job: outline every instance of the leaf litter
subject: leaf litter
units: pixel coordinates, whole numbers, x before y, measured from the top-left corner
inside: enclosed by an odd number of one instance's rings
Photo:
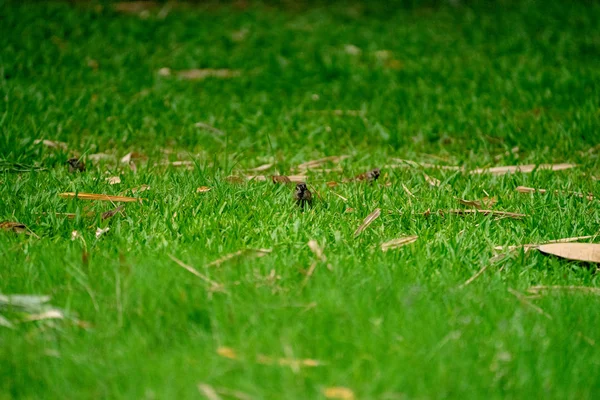
[[[415,242],[418,238],[417,234],[412,236],[408,236],[395,239],[389,241],[384,243],[382,243],[381,248],[384,252],[392,249],[396,249],[402,247],[406,245]]]
[[[377,208],[363,220],[362,224],[360,225],[354,233],[355,238],[359,236],[369,225],[379,217],[381,213],[381,209]]]
[[[0,223],[0,230],[9,231],[11,231],[18,234],[23,233],[39,238],[36,234],[29,229],[26,225],[19,222],[5,221],[1,222]]]
[[[122,196],[118,196],[102,194],[81,193],[69,192],[65,192],[58,195],[63,198],[76,198],[82,200],[102,201],[121,202],[141,202],[145,199],[141,198],[138,198]]]
[[[578,261],[594,263],[600,263],[600,244],[592,243],[551,243],[549,244],[544,244],[537,247],[538,250],[543,253],[548,255],[552,255],[572,261]]]
[[[499,175],[518,172],[523,173],[529,173],[535,170],[546,170],[557,171],[569,169],[577,167],[576,164],[563,163],[561,164],[542,164],[538,165],[534,164],[521,165],[507,166],[503,166],[487,168],[483,168],[477,169],[470,171],[470,174],[486,174]]]
[[[553,192],[556,194],[563,194],[572,195],[581,198],[585,198],[590,201],[594,199],[593,193],[584,194],[580,192],[576,192],[572,191],[563,192],[556,190]],[[519,186],[514,189],[520,193],[535,193],[546,194],[548,191],[545,189],[537,189],[523,186]]]

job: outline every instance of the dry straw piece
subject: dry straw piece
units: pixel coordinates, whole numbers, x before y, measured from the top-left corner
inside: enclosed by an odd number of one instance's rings
[[[104,201],[119,202],[141,202],[145,199],[140,198],[136,198],[123,196],[117,196],[102,194],[79,193],[71,192],[59,193],[59,196],[63,198],[76,198],[82,200]]]
[[[360,235],[371,223],[379,217],[381,213],[381,209],[377,208],[363,220],[363,222],[357,229],[354,233],[354,237],[356,237]]]
[[[529,173],[535,170],[544,170],[559,171],[574,168],[578,165],[574,164],[563,163],[561,164],[542,164],[538,165],[534,164],[523,165],[507,166],[494,167],[490,168],[483,168],[477,169],[470,171],[470,174],[486,174],[499,175],[518,172],[523,173]]]
[[[354,400],[355,398],[353,391],[348,388],[344,387],[328,387],[323,390],[323,394],[327,399],[348,400]]]
[[[408,236],[391,240],[382,244],[381,247],[382,251],[386,251],[399,248],[411,243],[415,242],[418,238],[418,237],[419,236],[416,235],[412,236]]]

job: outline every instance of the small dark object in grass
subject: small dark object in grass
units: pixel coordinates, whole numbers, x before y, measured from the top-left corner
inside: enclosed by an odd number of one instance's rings
[[[312,207],[312,193],[308,189],[306,183],[301,182],[296,185],[296,188],[294,194],[294,199],[297,205],[304,209],[305,203]]]
[[[368,182],[373,182],[379,178],[380,174],[380,168],[376,168],[372,170],[362,174],[358,175],[355,179],[359,181],[363,181],[364,180]]]
[[[77,158],[72,158],[67,161],[67,163],[69,167],[69,173],[73,173],[77,171],[82,172],[84,172],[86,168],[84,162]]]

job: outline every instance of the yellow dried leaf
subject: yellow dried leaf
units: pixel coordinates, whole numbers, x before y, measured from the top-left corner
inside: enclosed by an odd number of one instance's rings
[[[355,398],[353,391],[348,388],[342,387],[329,387],[324,389],[323,393],[325,397],[329,399],[346,400],[354,400]]]
[[[200,186],[202,187],[198,187],[196,191],[198,193],[205,193],[210,191],[211,189],[210,187],[204,186]]]
[[[484,168],[473,170],[469,173],[474,174],[483,174],[487,173],[495,175],[520,172],[523,173],[529,173],[533,171],[537,168],[539,170],[547,170],[556,171],[574,168],[578,165],[575,164],[562,163],[564,164],[542,164],[538,165],[534,164],[523,165],[509,166],[504,166],[488,168]]]
[[[106,181],[111,185],[117,184],[121,183],[121,180],[119,176],[112,176],[114,177],[110,177],[106,178]]]
[[[232,359],[237,359],[237,354],[234,349],[233,349],[229,347],[221,347],[217,348],[217,354],[225,358]]]
[[[546,244],[538,246],[538,250],[545,254],[550,254],[562,258],[575,261],[579,261],[595,263],[600,263],[600,244],[588,243],[553,243],[551,244]]]
[[[418,238],[417,234],[413,236],[408,236],[396,239],[386,242],[381,245],[382,251],[387,251],[391,249],[395,249],[414,242],[418,239]]]
[[[74,192],[68,192],[64,193],[60,193],[59,196],[65,198],[76,198],[82,200],[110,201],[113,202],[142,202],[143,198],[137,198],[122,196],[117,196],[102,194],[77,193]]]

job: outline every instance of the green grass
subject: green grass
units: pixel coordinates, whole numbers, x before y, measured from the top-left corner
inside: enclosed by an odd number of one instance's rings
[[[153,9],[147,18],[115,13],[108,4],[0,2],[0,200],[0,221],[22,221],[39,237],[0,232],[0,294],[48,294],[68,319],[20,323],[21,313],[2,311],[15,325],[14,329],[0,327],[0,398],[131,398],[136,399],[199,398],[197,383],[243,392],[255,399],[319,399],[331,385],[350,388],[358,399],[469,398],[597,398],[600,394],[600,297],[578,293],[546,295],[529,301],[551,317],[545,317],[510,293],[509,288],[525,294],[531,285],[600,286],[595,265],[571,262],[534,252],[518,252],[492,266],[493,247],[599,233],[600,203],[566,195],[526,195],[515,192],[517,185],[600,194],[594,175],[600,178],[600,131],[600,8],[596,3],[524,2],[386,9],[381,5],[285,6],[177,5],[162,20]],[[309,160],[342,153],[352,156],[342,161],[343,173],[310,172],[307,181],[323,196],[304,214],[291,201],[292,188],[267,182],[227,183],[225,177],[265,163],[275,163],[266,174],[290,174],[294,166]],[[431,188],[419,168],[386,168],[394,157],[473,168],[500,165],[567,162],[579,164],[574,170],[496,176],[427,169],[443,185]],[[110,203],[60,199],[58,193],[70,191],[115,194],[149,184],[143,204],[127,203],[123,214],[102,222],[99,214],[115,207]],[[522,221],[482,216],[439,216],[436,210],[460,208],[456,198],[479,199],[487,195],[499,197],[496,209],[528,214]],[[239,77],[190,81],[158,75],[161,69],[224,68],[243,71]],[[324,183],[358,174],[379,165],[384,175],[375,185],[347,184],[332,189],[349,201],[335,196]],[[257,363],[258,355],[318,359],[323,366],[301,369]],[[84,174],[69,174],[64,163],[70,156],[109,153],[114,159],[91,162]],[[273,252],[261,258],[242,257],[207,269],[208,263],[237,250],[269,248]],[[211,286],[171,261],[171,254],[222,285],[227,293],[211,292]],[[315,259],[306,242],[317,239],[327,257],[306,283],[304,273]],[[419,235],[418,241],[397,251],[381,252],[380,243],[405,235]],[[134,172],[116,160],[132,150],[149,156]],[[379,206],[382,215],[357,238],[352,235],[363,219]],[[34,144],[35,139],[59,140],[68,144],[66,152]],[[195,160],[192,170],[163,166],[165,160]],[[227,132],[223,138],[193,126],[200,120]],[[216,355],[219,346],[235,349],[237,361]],[[467,287],[459,287],[485,265],[489,269]],[[359,110],[358,115],[339,116],[326,110]],[[110,186],[104,178],[119,174],[122,183]],[[361,49],[361,54],[348,54],[348,43]],[[389,51],[389,61],[376,56],[381,49]],[[211,186],[211,192],[195,193],[198,186]],[[96,240],[97,227],[111,229]],[[84,240],[70,240],[75,229]],[[73,220],[56,213],[77,213]]]

